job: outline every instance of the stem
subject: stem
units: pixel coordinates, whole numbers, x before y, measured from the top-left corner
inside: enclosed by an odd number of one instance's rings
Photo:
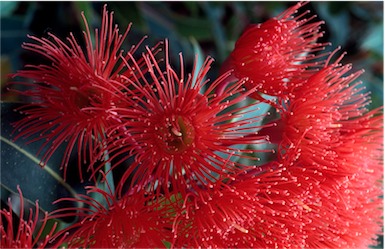
[[[106,182],[107,186],[108,186],[106,190],[111,190],[111,196],[113,196],[115,192],[115,188],[114,184],[113,173],[111,169],[111,163],[109,160],[109,154],[107,149],[105,150],[104,151],[104,157],[105,163],[104,168],[106,179],[105,178]],[[103,138],[102,140],[106,141],[106,134],[107,133],[103,132]]]
[[[114,181],[113,176],[113,174],[111,170],[111,163],[109,161],[109,155],[107,150],[105,150],[104,153],[104,157],[106,162],[104,166],[105,171],[106,175],[106,178],[107,184],[109,187],[108,191],[109,190],[113,191],[112,192],[111,195],[114,195],[115,191]]]

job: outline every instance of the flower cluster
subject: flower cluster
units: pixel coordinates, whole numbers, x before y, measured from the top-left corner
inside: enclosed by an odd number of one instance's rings
[[[9,209],[3,208],[5,209],[0,210],[1,217],[0,221],[1,243],[1,248],[39,248],[54,247],[56,248],[62,244],[64,237],[59,240],[53,241],[51,240],[56,228],[56,223],[46,235],[42,236],[44,228],[48,221],[48,215],[46,212],[44,215],[43,221],[39,229],[38,227],[39,219],[39,213],[40,213],[38,201],[35,202],[35,213],[30,207],[28,218],[24,219],[24,199],[21,190],[18,185],[17,189],[20,195],[19,202],[15,204],[19,206],[18,214],[20,217],[19,221],[14,219],[14,212],[13,212],[11,199],[8,200]]]
[[[208,57],[201,66],[196,61],[191,71],[186,72],[183,56],[179,55],[179,70],[174,68],[167,39],[152,47],[145,45],[139,57],[136,53],[144,39],[124,53],[123,46],[130,28],[121,35],[117,26],[113,26],[113,15],[104,8],[101,29],[92,34],[83,15],[86,28],[84,35],[85,49],[81,48],[72,34],[65,42],[50,33],[50,39],[31,37],[35,43],[24,44],[24,48],[42,55],[50,61],[49,65],[30,66],[14,75],[29,80],[11,82],[14,91],[32,98],[31,103],[19,109],[26,116],[14,124],[17,139],[24,138],[29,142],[44,141],[41,150],[43,167],[63,143],[66,149],[61,164],[65,178],[70,155],[75,154],[78,160],[77,166],[83,181],[82,172],[90,171],[90,180],[94,185],[87,187],[87,194],[80,194],[74,198],[62,198],[57,202],[70,201],[77,203],[74,207],[58,209],[45,216],[44,221],[66,217],[77,217],[72,225],[55,233],[51,230],[42,243],[36,244],[43,227],[32,240],[37,220],[30,217],[30,223],[21,218],[17,236],[13,234],[12,211],[1,210],[1,215],[9,226],[1,224],[2,246],[47,246],[48,241],[71,248],[189,247],[250,248],[283,248],[366,247],[375,243],[376,236],[381,233],[383,124],[382,108],[369,111],[370,97],[356,80],[363,71],[351,72],[352,66],[342,64],[343,55],[337,57],[338,49],[331,53],[324,52],[328,43],[319,43],[322,21],[312,21],[316,17],[305,18],[307,12],[297,13],[306,3],[300,2],[278,16],[263,23],[249,26],[235,44],[235,48],[222,66],[222,74],[211,82],[207,76],[214,59]],[[267,104],[277,113],[270,123],[264,120],[272,114],[259,111],[261,106]],[[21,85],[25,90],[14,90]]]

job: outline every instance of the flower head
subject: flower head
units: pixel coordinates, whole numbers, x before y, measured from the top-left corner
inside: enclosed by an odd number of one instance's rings
[[[296,232],[303,227],[303,221],[296,216],[304,209],[297,205],[297,199],[290,195],[290,188],[295,180],[282,174],[282,169],[275,170],[268,170],[258,175],[252,175],[248,173],[243,173],[235,177],[235,182],[228,179],[217,182],[211,189],[201,189],[186,195],[183,205],[179,209],[175,208],[178,213],[174,222],[173,233],[175,234],[173,243],[174,247],[208,247],[221,248],[225,247],[236,248],[264,248],[268,247],[287,248],[304,243],[304,234]]]
[[[36,43],[26,43],[22,47],[45,57],[52,64],[48,65],[30,65],[24,70],[17,72],[14,77],[26,78],[25,82],[13,82],[13,90],[32,99],[32,103],[26,105],[18,110],[27,116],[13,125],[18,133],[14,139],[23,138],[29,142],[44,141],[38,153],[43,153],[42,165],[45,165],[52,155],[62,144],[66,144],[66,148],[62,162],[65,177],[68,162],[72,151],[77,147],[77,154],[79,162],[79,171],[82,179],[80,164],[87,160],[87,157],[92,157],[94,149],[100,145],[105,131],[111,122],[116,121],[117,117],[111,117],[108,109],[120,104],[116,92],[123,86],[121,75],[130,74],[130,69],[125,67],[122,58],[122,44],[128,34],[129,26],[122,36],[117,26],[113,27],[113,13],[109,14],[105,5],[103,13],[101,28],[95,30],[95,42],[93,43],[86,19],[82,13],[86,28],[84,39],[86,46],[83,51],[72,33],[65,43],[53,34],[49,34],[49,38],[39,38],[30,36]],[[137,47],[133,46],[131,52],[135,51]],[[20,87],[26,90],[15,90]]]
[[[148,68],[148,73],[130,83],[131,87],[140,94],[137,96],[131,95],[121,100],[127,103],[127,108],[116,108],[112,110],[119,116],[122,123],[112,127],[109,142],[107,149],[114,157],[121,156],[125,160],[133,156],[134,161],[126,171],[122,183],[127,179],[131,179],[131,184],[145,186],[149,184],[153,187],[159,185],[167,189],[182,191],[195,186],[207,186],[216,181],[218,174],[232,174],[238,170],[243,170],[248,167],[255,167],[257,158],[244,155],[246,153],[254,153],[254,149],[246,149],[235,146],[241,144],[245,145],[258,142],[261,137],[257,135],[257,123],[263,117],[257,116],[250,117],[246,115],[252,108],[256,108],[257,103],[246,106],[236,106],[239,102],[244,100],[251,91],[243,90],[243,81],[236,82],[225,90],[225,94],[218,96],[212,90],[229,75],[224,75],[210,84],[205,78],[213,59],[207,59],[196,75],[184,74],[182,54],[180,54],[181,71],[179,75],[170,65],[168,51],[168,46],[166,41],[164,65],[158,63],[150,51],[144,58]],[[253,158],[250,165],[245,165],[238,162],[239,158]]]
[[[331,178],[320,169],[319,170],[312,168],[298,160],[294,162],[286,159],[280,161],[281,166],[280,175],[283,179],[292,179],[284,185],[287,193],[285,200],[287,202],[291,200],[294,205],[293,210],[297,210],[291,222],[302,224],[296,231],[297,235],[303,234],[303,241],[298,244],[303,248],[365,248],[376,243],[377,234],[381,234],[383,203],[380,197],[382,194],[382,184],[380,180],[383,175],[382,161],[378,158],[375,160],[369,159],[371,165],[364,165],[354,173],[344,177],[335,177]]]
[[[312,210],[303,217],[313,221],[304,227],[304,231],[308,236],[306,240],[306,248],[320,247],[339,248],[367,248],[378,243],[377,236],[382,233],[383,200],[379,197],[383,194],[381,179],[383,175],[382,163],[379,160],[376,165],[372,165],[368,168],[363,167],[363,169],[348,177],[339,179],[336,183],[324,182],[317,186],[311,184],[308,195],[312,196],[312,200],[308,200],[304,199],[304,203]]]
[[[33,99],[33,103],[20,109],[28,115],[14,126],[20,133],[16,136],[42,142],[43,165],[63,143],[67,143],[62,165],[66,169],[71,152],[76,150],[80,165],[90,155],[91,177],[100,172],[104,179],[87,188],[87,194],[58,200],[78,202],[78,206],[56,210],[44,217],[43,228],[49,219],[76,215],[77,221],[52,237],[55,228],[39,243],[44,228],[37,229],[38,202],[34,216],[31,209],[28,221],[24,221],[21,191],[21,216],[16,236],[11,210],[1,209],[1,243],[10,247],[42,247],[55,243],[65,242],[69,248],[110,248],[167,247],[197,247],[272,248],[363,247],[373,243],[375,235],[380,232],[382,207],[383,120],[382,108],[368,112],[366,106],[371,100],[356,80],[362,72],[350,73],[351,65],[341,65],[342,56],[329,65],[331,58],[317,62],[324,54],[316,55],[327,44],[317,43],[321,22],[309,22],[315,17],[305,18],[306,12],[295,17],[296,11],[307,3],[300,2],[277,17],[261,24],[250,26],[238,41],[224,68],[229,70],[212,82],[206,79],[213,59],[207,58],[199,69],[195,63],[191,72],[185,73],[183,57],[180,53],[180,71],[171,66],[167,39],[164,50],[146,48],[139,61],[134,58],[135,46],[124,56],[120,49],[129,29],[122,36],[105,8],[100,32],[95,30],[95,46],[85,19],[86,29],[84,35],[86,46],[84,52],[72,35],[65,42],[53,35],[48,39],[32,37],[37,44],[27,43],[24,47],[46,57],[53,65],[30,66],[14,76],[32,79],[34,83],[12,83],[29,89],[19,92]],[[276,107],[278,119],[266,125],[258,110],[260,100]],[[262,163],[258,162],[259,152],[274,152],[276,157]],[[107,180],[106,173],[121,178],[116,192]],[[276,96],[276,102],[261,98],[260,93]],[[264,145],[267,140],[276,144],[276,151]],[[110,172],[98,170],[109,164]],[[115,169],[125,169],[121,176]]]
[[[58,201],[76,201],[84,207],[67,208],[56,210],[52,213],[52,217],[62,217],[75,216],[79,218],[78,222],[63,230],[56,236],[60,237],[64,234],[69,234],[65,240],[70,248],[139,248],[150,247],[154,248],[165,247],[164,241],[170,238],[170,223],[168,215],[169,211],[162,209],[167,206],[162,202],[162,199],[155,199],[143,191],[138,191],[130,195],[126,195],[122,198],[118,199],[110,193],[93,186],[88,188],[88,195],[80,195],[76,198],[63,198]],[[91,197],[98,195],[102,197],[98,199]]]
[[[20,197],[19,221],[16,221],[12,208],[11,200],[9,199],[8,210],[4,207],[0,212],[1,216],[0,223],[1,248],[45,248],[48,246],[57,248],[62,242],[63,240],[51,241],[56,228],[56,222],[55,224],[44,238],[41,238],[49,217],[45,212],[44,217],[39,229],[39,205],[36,200],[34,212],[31,207],[27,220],[24,219],[24,201],[21,190],[17,187]],[[18,224],[16,228],[14,224]]]
[[[178,247],[225,247],[229,246],[225,240],[227,235],[235,230],[239,230],[245,234],[249,232],[244,228],[245,224],[252,221],[255,215],[255,207],[253,201],[253,196],[249,195],[242,189],[241,193],[236,187],[227,185],[219,181],[212,188],[206,189],[200,189],[195,192],[187,194],[183,203],[179,208],[176,208],[177,212],[173,229],[174,237],[173,246]],[[250,187],[254,186],[250,183]]]
[[[249,26],[237,41],[234,49],[225,64],[225,68],[234,69],[234,75],[238,78],[247,77],[246,87],[250,88],[257,87],[257,91],[270,95],[277,96],[286,96],[291,93],[292,89],[301,84],[301,81],[316,71],[319,63],[314,60],[323,55],[316,56],[314,52],[323,51],[325,44],[315,42],[323,34],[319,31],[322,21],[314,22],[310,22],[315,16],[307,19],[302,17],[307,13],[303,13],[295,17],[293,15],[307,2],[300,2],[278,16],[263,23]]]
[[[366,106],[370,100],[366,93],[361,93],[360,82],[353,83],[363,71],[349,74],[351,65],[339,65],[342,55],[336,62],[326,66],[307,80],[303,87],[298,89],[295,95],[288,104],[287,109],[282,111],[282,139],[279,152],[283,157],[292,157],[294,161],[298,159],[304,165],[320,170],[325,174],[340,176],[345,176],[356,172],[366,163],[370,164],[373,159],[377,160],[382,137],[382,117],[381,110],[367,111]],[[366,155],[361,159],[356,155]]]
[[[358,83],[353,83],[362,72],[350,73],[351,65],[340,65],[342,55],[336,62],[328,65],[308,79],[303,85],[297,89],[293,98],[286,102],[286,106],[282,108],[278,129],[264,130],[263,134],[280,131],[282,133],[278,149],[277,168],[282,170],[281,176],[293,180],[291,185],[286,185],[291,200],[297,201],[297,208],[303,207],[303,212],[298,213],[298,217],[305,225],[296,232],[304,234],[303,246],[307,248],[324,247],[361,247],[373,244],[374,238],[380,231],[382,204],[380,197],[382,192],[380,183],[383,176],[382,162],[383,136],[383,119],[382,110],[378,109],[368,112],[365,107],[371,101],[366,94],[361,93],[362,89]]]

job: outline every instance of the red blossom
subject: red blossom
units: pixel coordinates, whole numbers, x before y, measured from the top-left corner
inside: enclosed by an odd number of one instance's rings
[[[313,169],[304,164],[299,161],[294,163],[289,160],[285,160],[281,161],[282,176],[292,180],[292,183],[286,185],[288,195],[286,201],[292,199],[297,203],[296,210],[303,210],[298,212],[295,218],[303,222],[303,226],[298,229],[295,233],[304,235],[304,242],[295,246],[303,248],[368,248],[368,246],[376,244],[377,235],[381,233],[383,205],[381,197],[382,193],[382,184],[380,180],[383,175],[383,166],[382,161],[378,158],[375,160],[369,158],[370,164],[368,165],[363,164],[361,168],[349,176],[329,178],[319,170]]]
[[[296,195],[291,195],[290,187],[294,186],[295,180],[282,174],[282,169],[269,170],[257,175],[245,174],[238,175],[234,181],[227,179],[223,182],[219,181],[210,189],[201,189],[186,195],[184,203],[179,209],[175,208],[178,214],[174,222],[173,231],[175,235],[173,244],[176,248],[183,247],[192,248],[203,247],[226,248],[292,248],[299,245],[303,245],[306,237],[303,233],[298,232],[303,228],[303,221],[299,214],[303,211],[303,207],[298,205],[299,200]]]
[[[316,17],[304,18],[308,11],[296,16],[293,15],[307,2],[299,2],[294,6],[277,16],[263,23],[250,25],[236,42],[235,47],[233,51],[224,65],[223,71],[227,69],[234,69],[234,75],[239,78],[247,77],[246,86],[250,89],[257,86],[257,91],[270,95],[276,96],[287,97],[292,91],[296,87],[307,77],[318,70],[319,64],[316,59],[323,57],[323,54],[317,56],[315,53],[324,49],[325,44],[316,42],[318,38],[324,34],[320,32],[320,26],[323,22],[322,21],[310,22]],[[259,100],[258,93],[252,95]]]
[[[177,212],[173,227],[174,239],[172,245],[177,248],[188,248],[209,247],[220,248],[227,247],[225,239],[227,235],[235,230],[240,230],[244,235],[248,233],[247,229],[243,228],[245,224],[252,221],[255,214],[254,206],[252,202],[253,197],[244,192],[240,192],[235,187],[223,184],[219,181],[212,188],[197,190],[197,192],[192,192],[186,195],[183,205],[176,209]],[[254,185],[250,184],[250,187]]]
[[[63,198],[58,201],[75,201],[79,206],[55,210],[50,218],[76,216],[78,220],[55,236],[58,242],[66,241],[69,248],[94,248],[165,247],[167,241],[172,247],[265,248],[330,248],[367,247],[375,242],[376,234],[381,234],[383,158],[383,109],[367,110],[370,99],[356,80],[363,71],[351,73],[351,65],[341,65],[342,56],[329,65],[329,60],[316,62],[321,57],[314,54],[324,49],[325,44],[317,43],[321,22],[310,22],[314,17],[304,19],[305,13],[293,16],[306,3],[300,2],[277,17],[260,24],[251,26],[239,39],[226,65],[233,69],[211,82],[206,78],[213,60],[208,57],[200,69],[195,66],[191,73],[185,74],[183,58],[180,53],[180,72],[171,67],[167,40],[162,60],[157,59],[158,52],[148,48],[139,60],[133,58],[135,47],[123,57],[120,48],[128,30],[120,37],[117,27],[112,30],[112,17],[104,10],[101,33],[96,32],[96,49],[92,46],[89,29],[85,33],[86,53],[82,52],[72,36],[68,40],[69,46],[51,34],[52,40],[34,38],[39,44],[25,44],[26,48],[44,55],[53,62],[52,66],[38,66],[19,72],[16,76],[32,79],[39,83],[18,83],[34,88],[20,93],[35,98],[36,102],[22,109],[28,116],[14,125],[22,131],[16,138],[38,136],[30,141],[47,140],[41,150],[50,145],[42,160],[44,164],[61,144],[68,139],[66,154],[62,162],[65,168],[70,155],[77,143],[79,160],[85,159],[85,153],[101,152],[92,161],[90,168],[94,173],[101,168],[95,161],[109,154],[112,171],[121,166],[127,167],[114,195],[109,187],[107,192],[95,186],[88,187],[88,193],[74,198]],[[31,211],[29,221],[20,220],[18,234],[13,234],[12,212],[3,209],[0,215],[8,222],[7,230],[1,222],[2,246],[47,246],[55,228],[38,244],[42,227],[33,241],[32,231],[36,229],[37,219]],[[255,116],[260,101],[248,104],[246,97],[260,98],[258,92],[276,96],[279,119],[263,126],[259,124],[265,116]],[[254,146],[264,142],[264,137],[277,144],[277,158],[258,167],[257,153],[273,151],[258,149]],[[234,75],[241,80],[230,83]],[[131,189],[123,191],[127,183]],[[43,226],[48,220],[46,213]]]
[[[339,247],[350,248],[366,247],[375,243],[376,235],[381,232],[382,193],[381,180],[383,176],[383,118],[382,109],[378,109],[368,112],[366,106],[370,101],[369,95],[361,93],[360,82],[353,83],[362,72],[350,73],[351,65],[340,65],[341,57],[334,63],[326,66],[307,80],[302,87],[297,89],[293,98],[286,102],[281,112],[282,119],[277,124],[276,128],[267,128],[260,134],[268,134],[278,131],[282,133],[280,141],[276,138],[276,142],[279,143],[277,164],[279,164],[278,169],[282,169],[282,175],[289,179],[293,179],[293,185],[287,187],[291,197],[298,201],[298,207],[303,207],[305,211],[297,214],[306,224],[297,232],[304,234],[306,239],[302,247],[308,248],[325,247],[335,248]]]
[[[237,176],[234,190],[238,192],[245,191],[248,198],[243,207],[255,206],[247,209],[256,215],[242,226],[242,230],[236,229],[231,233],[216,240],[211,244],[223,243],[225,247],[256,248],[274,247],[279,248],[366,248],[371,245],[376,245],[377,234],[381,234],[383,205],[382,192],[383,163],[382,158],[382,132],[374,132],[378,133],[372,147],[368,147],[369,154],[360,153],[355,156],[362,166],[349,175],[330,178],[322,168],[318,169],[306,164],[306,160],[301,160],[302,156],[299,152],[295,159],[291,157],[286,157],[265,167],[272,170],[261,173],[241,175]],[[214,215],[204,214],[205,210],[202,206],[222,201],[218,197],[210,199],[211,203],[201,201],[199,208],[195,210],[196,215],[191,220],[196,219],[205,223]],[[237,206],[233,200],[229,207],[223,208],[226,204],[218,205],[216,212],[228,208],[232,210],[231,206]],[[216,195],[222,197],[226,195],[226,191],[222,191],[223,195]],[[206,232],[206,238],[211,234]],[[243,214],[239,210],[236,214]],[[194,229],[199,231],[198,226]]]
[[[80,175],[82,179],[81,165],[88,157],[92,157],[95,148],[99,147],[107,128],[112,121],[119,119],[112,116],[108,109],[119,104],[118,92],[125,87],[121,75],[131,75],[131,70],[125,67],[122,59],[123,54],[122,45],[129,31],[130,25],[123,35],[119,33],[118,26],[113,26],[113,13],[109,14],[105,6],[103,11],[101,28],[95,30],[95,41],[92,42],[91,33],[84,15],[82,14],[86,28],[84,39],[86,46],[83,51],[76,39],[71,33],[65,43],[53,34],[49,34],[49,38],[40,38],[29,36],[36,42],[23,44],[24,48],[44,57],[50,61],[51,65],[30,65],[13,76],[24,78],[24,82],[12,82],[13,90],[20,94],[31,98],[32,102],[18,109],[21,113],[26,114],[24,118],[14,124],[16,134],[15,139],[23,138],[28,139],[28,143],[39,141],[44,142],[37,154],[43,154],[41,160],[43,167],[54,153],[62,144],[66,144],[61,166],[64,167],[64,175],[66,176],[67,165],[72,151],[77,150]],[[137,46],[133,46],[129,52],[134,52]],[[21,87],[26,90],[15,90]]]
[[[16,222],[12,208],[11,199],[8,200],[8,209],[4,208],[0,211],[1,216],[0,223],[1,248],[45,248],[48,246],[56,248],[62,244],[62,240],[52,240],[56,227],[56,223],[47,233],[44,238],[41,238],[42,235],[48,220],[48,216],[46,212],[41,224],[39,224],[39,205],[37,200],[35,203],[35,211],[29,208],[29,214],[27,220],[24,219],[24,200],[19,185],[17,188],[20,196],[19,211],[19,220]],[[18,224],[16,228],[13,225]]]
[[[181,247],[246,248],[365,248],[376,243],[377,234],[381,234],[381,227],[382,201],[380,197],[382,193],[380,178],[383,174],[382,163],[379,152],[376,158],[371,159],[370,164],[363,164],[361,169],[349,176],[330,179],[323,174],[321,170],[308,169],[306,165],[288,160],[281,160],[279,165],[266,167],[272,169],[256,174],[243,174],[235,176],[235,181],[217,182],[211,189],[201,189],[187,195],[183,204],[178,208],[174,208],[178,214],[174,222],[173,231],[175,235],[173,245],[177,248]]]
[[[377,244],[377,235],[382,234],[382,230],[383,200],[379,197],[383,194],[380,180],[383,175],[382,163],[380,161],[375,165],[372,164],[369,169],[363,166],[363,169],[349,177],[343,178],[335,184],[325,183],[319,185],[318,189],[314,188],[310,190],[309,196],[313,196],[313,202],[308,202],[304,201],[311,209],[312,211],[306,216],[313,222],[304,228],[304,232],[308,235],[306,242],[306,248],[322,247],[337,248],[368,248],[369,246]]]
[[[245,153],[254,153],[254,149],[237,148],[236,145],[256,144],[262,137],[257,135],[257,122],[261,120],[261,116],[248,117],[247,113],[256,108],[258,103],[236,107],[238,103],[244,100],[253,90],[245,91],[243,87],[243,81],[239,81],[226,88],[223,95],[218,96],[212,92],[228,75],[223,75],[210,84],[206,77],[213,59],[208,58],[200,69],[194,68],[193,72],[199,72],[195,77],[191,74],[185,75],[182,55],[180,54],[181,70],[179,74],[170,66],[168,51],[168,46],[166,41],[164,64],[158,63],[150,51],[144,58],[148,68],[147,72],[130,83],[131,87],[140,94],[135,96],[129,93],[128,97],[120,100],[128,107],[112,109],[121,119],[122,123],[112,128],[107,149],[112,155],[111,160],[119,155],[122,159],[113,166],[119,165],[123,161],[132,157],[134,161],[124,173],[122,184],[127,179],[131,179],[131,184],[137,184],[144,186],[148,184],[152,187],[159,185],[167,191],[171,189],[184,192],[187,188],[198,186],[207,186],[216,181],[218,174],[232,174],[236,171],[255,167],[257,159]],[[236,162],[241,158],[252,159],[250,165],[246,165]]]
[[[169,228],[171,223],[169,215],[171,212],[163,207],[169,207],[164,202],[162,198],[156,199],[144,191],[135,191],[135,194],[126,195],[119,200],[113,195],[96,187],[92,186],[88,188],[88,195],[80,195],[76,198],[63,198],[57,201],[73,201],[78,203],[78,207],[58,209],[51,213],[53,217],[57,218],[62,217],[71,217],[75,216],[79,218],[77,222],[60,232],[57,237],[69,234],[65,239],[69,248],[146,248],[148,247],[155,248],[165,247],[164,241],[170,239],[171,233]],[[101,196],[101,198],[95,198],[95,196]]]
[[[321,171],[325,174],[337,176],[345,176],[357,172],[366,163],[374,158],[378,158],[378,153],[381,149],[382,129],[383,118],[381,109],[374,110],[369,113],[365,107],[371,101],[367,93],[359,93],[363,90],[359,82],[354,82],[362,71],[349,74],[351,66],[347,65],[343,66],[339,64],[341,57],[334,63],[327,66],[309,78],[290,101],[286,110],[282,112],[281,126],[283,126],[279,152],[282,157],[292,157],[294,161],[298,159],[304,165]],[[365,158],[358,158],[357,155],[365,155]]]

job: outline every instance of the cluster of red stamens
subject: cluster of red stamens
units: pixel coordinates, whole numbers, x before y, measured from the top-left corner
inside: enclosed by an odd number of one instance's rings
[[[70,154],[76,149],[80,175],[85,164],[94,181],[100,176],[110,188],[106,175],[124,170],[115,189],[102,190],[95,186],[89,187],[88,194],[59,200],[80,203],[80,207],[55,210],[48,218],[77,216],[77,222],[53,236],[52,231],[41,245],[47,245],[49,236],[71,248],[182,247],[244,247],[267,248],[362,247],[372,244],[381,229],[381,197],[383,120],[382,109],[366,110],[370,98],[355,81],[362,72],[351,73],[351,66],[341,64],[342,56],[332,62],[337,50],[331,54],[323,52],[327,44],[317,42],[323,22],[304,17],[307,12],[296,14],[306,3],[300,2],[277,17],[260,24],[250,26],[239,39],[222,68],[223,74],[211,82],[206,76],[214,59],[208,58],[199,69],[196,64],[190,73],[185,72],[182,54],[180,54],[180,71],[174,69],[170,60],[167,40],[153,48],[147,47],[139,59],[134,57],[137,45],[125,54],[121,50],[129,28],[122,36],[113,25],[113,16],[104,9],[101,30],[96,32],[93,44],[88,24],[84,37],[87,46],[84,52],[71,34],[66,43],[51,34],[49,39],[31,37],[36,43],[27,43],[23,47],[44,56],[51,61],[51,65],[30,66],[14,75],[36,82],[12,82],[28,89],[19,93],[33,98],[33,102],[20,109],[26,116],[15,124],[16,138],[30,138],[30,142],[44,140],[42,164],[46,163],[61,144],[67,144],[62,163],[65,177]],[[1,224],[2,243],[36,246],[37,242],[24,242],[20,234],[28,233],[27,240],[36,226],[36,221],[15,235]],[[260,105],[270,104],[277,114],[274,120],[266,124],[261,121],[271,114],[258,112]],[[2,209],[1,213],[11,225],[10,213]],[[95,194],[103,197],[101,202],[92,198]]]

